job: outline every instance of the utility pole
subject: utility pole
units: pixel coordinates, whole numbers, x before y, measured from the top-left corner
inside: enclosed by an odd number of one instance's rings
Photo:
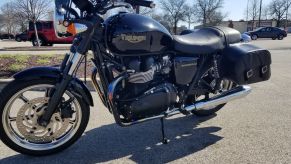
[[[262,5],[262,0],[260,0],[260,5],[259,18],[259,27],[261,27],[261,19]]]

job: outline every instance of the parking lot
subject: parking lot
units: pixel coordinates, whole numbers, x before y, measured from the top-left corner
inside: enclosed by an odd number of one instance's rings
[[[163,163],[167,162],[180,163],[278,163],[291,163],[291,70],[291,36],[282,41],[274,40],[259,40],[252,43],[271,50],[273,60],[272,69],[272,79],[266,82],[252,85],[253,90],[251,94],[246,98],[229,103],[223,110],[219,111],[216,116],[205,118],[200,118],[193,116],[182,117],[181,115],[168,119],[165,123],[167,136],[170,140],[170,144],[164,145],[160,144],[161,135],[160,128],[160,124],[158,120],[126,128],[121,128],[115,124],[113,118],[106,109],[102,106],[97,97],[97,93],[93,93],[95,101],[95,107],[91,109],[91,113],[89,125],[83,137],[75,144],[67,150],[59,154],[46,157],[30,157],[19,154],[9,149],[0,140],[0,163],[100,163]]]

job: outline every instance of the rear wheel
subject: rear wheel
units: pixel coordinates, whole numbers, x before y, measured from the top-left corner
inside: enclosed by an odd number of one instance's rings
[[[229,90],[235,87],[236,85],[235,83],[230,80],[224,79],[220,81],[219,87],[220,85],[220,90],[215,93],[211,93],[209,92],[202,95],[197,95],[194,97],[192,97],[192,101],[206,101],[215,96],[217,96],[224,92]],[[197,116],[201,116],[201,117],[205,116],[209,116],[214,114],[225,106],[227,104],[223,104],[209,108],[197,110],[191,112]],[[214,77],[213,79],[213,68],[212,68],[208,70],[207,70],[202,77],[203,82],[208,84],[212,88],[216,86],[217,81]]]
[[[63,150],[70,146],[79,138],[80,138],[86,127],[89,119],[89,106],[83,101],[81,97],[76,95],[73,91],[67,90],[63,96],[61,104],[53,115],[47,127],[39,126],[38,121],[48,106],[49,96],[54,89],[55,81],[43,79],[44,80],[14,81],[5,88],[1,94],[0,111],[0,136],[2,141],[13,150],[24,154],[36,156],[53,154]]]
[[[272,40],[276,40],[278,38],[274,37],[273,36]]]

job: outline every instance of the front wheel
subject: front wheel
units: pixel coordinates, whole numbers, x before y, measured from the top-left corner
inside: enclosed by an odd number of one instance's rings
[[[35,46],[40,46],[38,45],[43,46],[45,45],[45,42],[40,36],[38,41],[36,37],[35,36],[32,40],[32,45]]]
[[[22,41],[20,37],[18,37],[15,39],[17,42],[21,42]]]
[[[54,80],[43,79],[43,80],[14,81],[4,88],[0,96],[0,135],[1,139],[7,146],[16,151],[24,154],[36,156],[53,154],[62,151],[71,145],[80,138],[86,127],[89,119],[89,105],[84,102],[82,98],[69,89],[66,90],[62,98],[62,100],[56,111],[53,115],[48,125],[45,127],[39,125],[38,121],[48,106],[49,101],[49,97],[54,91],[56,83]]]

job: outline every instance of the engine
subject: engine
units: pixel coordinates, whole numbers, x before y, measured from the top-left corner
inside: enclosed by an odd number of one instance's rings
[[[125,59],[125,64],[128,70],[132,72],[123,88],[119,94],[118,106],[123,116],[129,121],[133,121],[162,114],[175,104],[177,100],[177,91],[175,86],[168,81],[171,72],[172,64],[168,55],[160,58],[154,57],[146,57],[134,58],[130,57],[127,59]]]

